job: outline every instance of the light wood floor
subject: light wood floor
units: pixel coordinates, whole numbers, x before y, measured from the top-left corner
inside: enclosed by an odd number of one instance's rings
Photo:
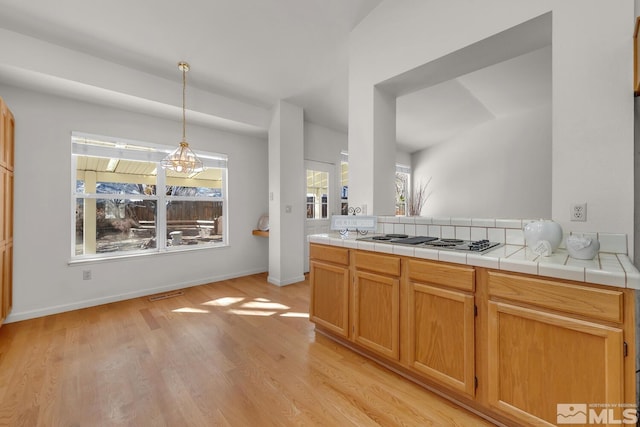
[[[307,314],[309,288],[308,281],[281,288],[267,284],[265,275],[261,274],[185,289],[184,295],[153,302],[142,298],[5,325],[0,328],[0,426],[227,426],[487,426],[491,424],[315,333]]]

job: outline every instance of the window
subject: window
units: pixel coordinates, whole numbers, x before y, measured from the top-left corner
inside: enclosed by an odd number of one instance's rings
[[[306,219],[328,219],[328,184],[329,176],[328,172],[307,169],[307,177],[306,212],[307,210]]]
[[[400,165],[396,165],[395,182],[396,191],[395,200],[395,215],[404,216],[409,214],[407,205],[409,197],[410,185],[410,173],[411,171],[409,167]]]
[[[348,153],[344,151],[341,154],[340,174],[341,186],[341,215],[348,215]]]
[[[411,168],[408,166],[396,164],[395,183],[396,192],[395,197],[395,215],[402,216],[410,215],[408,207],[410,195],[410,184]],[[341,215],[348,215],[348,152],[342,150],[341,155]],[[309,194],[307,194],[307,207],[312,202]],[[309,183],[309,174],[307,178]]]
[[[121,256],[125,254],[149,253],[170,250],[174,251],[225,245],[227,241],[227,229],[223,220],[226,216],[226,195],[227,159],[224,155],[198,152],[205,165],[205,170],[188,176],[164,170],[160,166],[161,159],[174,148],[134,141],[117,140],[112,138],[74,133],[72,137],[72,158],[73,166],[72,189],[74,217],[72,258]]]

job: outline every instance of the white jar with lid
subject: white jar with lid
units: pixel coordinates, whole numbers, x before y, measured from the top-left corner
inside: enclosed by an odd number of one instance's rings
[[[551,220],[545,220],[541,219],[541,220],[531,222],[525,225],[523,230],[525,239],[525,244],[541,255],[547,256],[554,252],[559,246],[562,241],[563,234],[561,226],[557,223]],[[548,241],[548,245],[544,243]]]

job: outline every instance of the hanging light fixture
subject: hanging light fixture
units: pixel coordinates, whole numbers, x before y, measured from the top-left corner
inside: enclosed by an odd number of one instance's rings
[[[186,121],[185,104],[186,82],[186,73],[190,68],[188,63],[184,62],[179,62],[178,69],[182,71],[183,90],[182,97],[182,139],[177,149],[165,157],[161,162],[161,166],[165,169],[186,174],[202,171],[204,168],[203,163],[190,148],[186,140]]]

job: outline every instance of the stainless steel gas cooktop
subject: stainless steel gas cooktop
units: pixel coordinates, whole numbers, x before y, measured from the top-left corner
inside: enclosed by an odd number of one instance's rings
[[[443,250],[462,251],[478,253],[483,253],[491,249],[501,246],[502,243],[489,241],[485,239],[479,240],[467,240],[448,238],[440,238],[425,236],[411,236],[404,234],[385,234],[360,238],[357,240],[400,245],[407,245]]]

